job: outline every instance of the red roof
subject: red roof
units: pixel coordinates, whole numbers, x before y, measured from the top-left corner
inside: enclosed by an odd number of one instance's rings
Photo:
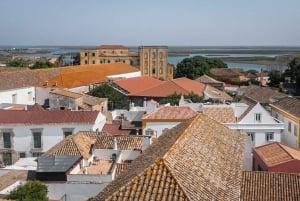
[[[183,78],[179,78],[164,82],[162,84],[155,86],[143,91],[133,94],[132,95],[138,96],[159,97],[165,97],[174,94],[174,93],[186,95],[190,93],[192,93],[196,94],[200,96],[203,96],[204,88],[205,90],[205,85],[194,80],[189,79],[185,77],[181,77]]]
[[[96,48],[98,49],[130,49],[128,47],[121,45],[101,45]]]
[[[0,124],[40,124],[63,123],[94,123],[99,113],[98,111],[79,111],[59,110],[55,110],[51,111],[45,110],[32,110],[22,111],[4,110],[0,110]]]
[[[116,84],[127,91],[131,94],[134,94],[145,90],[159,85],[165,82],[151,77],[142,76],[144,77],[137,77],[125,79],[117,80],[113,82]]]
[[[254,153],[255,151],[268,167],[272,167],[289,161],[294,160],[300,160],[300,150],[280,143],[278,142],[274,142],[269,144],[264,145],[254,148]]]
[[[131,132],[131,130],[120,130],[120,126],[122,125],[116,124],[105,124],[102,129],[102,132],[106,132],[112,135],[129,135]]]
[[[158,108],[152,112],[143,116],[142,120],[147,120],[152,119],[150,120],[157,119],[163,120],[161,119],[168,120],[184,120],[189,119],[197,115],[199,113],[193,109],[187,106],[164,106],[166,107],[162,107]]]

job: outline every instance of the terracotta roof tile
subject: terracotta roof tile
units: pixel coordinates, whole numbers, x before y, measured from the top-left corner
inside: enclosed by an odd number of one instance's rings
[[[216,88],[212,86],[208,85],[206,85],[205,90],[204,92],[207,97],[215,100],[226,101],[232,101],[233,99],[232,97],[227,94],[227,93]]]
[[[115,178],[118,178],[124,171],[125,170],[129,167],[130,163],[128,162],[126,163],[117,163],[116,169]]]
[[[225,105],[203,105],[202,108],[203,114],[204,114],[218,122],[223,123],[234,123],[236,122],[235,117],[234,110],[231,106]]]
[[[256,102],[259,102],[263,104],[269,104],[274,102],[284,97],[287,97],[287,95],[282,93],[278,92],[278,90],[275,90],[269,87],[262,87],[254,85],[251,85],[247,87],[245,92],[244,97],[246,97]]]
[[[26,181],[28,178],[28,173],[30,172],[23,170],[8,170],[8,172],[2,175],[1,173],[0,178],[0,191],[11,185],[20,180],[21,181]]]
[[[76,93],[71,91],[60,89],[55,89],[49,92],[49,93],[63,96],[72,98],[77,99],[83,96],[83,94]]]
[[[43,86],[64,88],[68,88],[86,85],[103,82],[108,80],[108,76],[113,75],[127,73],[140,71],[138,69],[127,64],[120,62],[119,63],[103,64],[82,65],[80,66],[64,67],[60,68],[60,74],[49,79],[45,82],[40,85]]]
[[[241,68],[212,68],[211,70],[210,68],[210,73],[214,75],[215,76],[230,77],[235,76],[239,76],[244,74],[244,70]]]
[[[87,131],[85,132],[78,132],[77,134],[71,135],[70,135],[54,146],[47,151],[44,155],[60,155],[77,156],[81,156],[86,159],[90,158],[91,147],[96,141],[97,136],[103,134],[96,132],[91,132]]]
[[[122,79],[114,81],[115,84],[128,92],[130,93],[128,94],[134,94],[145,90],[156,86],[162,84],[164,81],[159,80],[151,77],[141,76],[143,77],[139,77],[124,79]]]
[[[58,110],[34,110],[20,111],[0,110],[0,123],[3,124],[46,124],[57,123],[61,124],[66,123],[84,123],[93,124],[96,120],[98,116],[99,112],[97,111],[80,111]]]
[[[137,136],[131,135],[133,136],[127,136],[123,135],[119,136],[108,135],[104,134],[105,135],[99,135],[94,146],[94,149],[114,149],[114,144],[116,139],[117,145],[117,149],[120,150],[142,150],[142,144],[143,136]]]
[[[131,199],[144,200],[214,200],[238,200],[239,198],[243,154],[244,152],[245,137],[238,132],[230,129],[223,125],[218,123],[204,115],[199,114],[198,116],[180,124],[173,128],[163,133],[157,140],[136,159],[131,164],[129,168],[118,178],[107,186],[94,200],[127,200]]]
[[[155,110],[152,112],[143,116],[142,120],[156,119],[161,120],[165,119],[170,120],[186,120],[191,118],[197,115],[199,113],[193,109],[187,106],[163,106],[165,107],[160,107]]]
[[[300,201],[300,178],[299,174],[275,173],[259,171],[261,172],[244,171],[243,173],[241,189],[241,196],[240,200],[243,201],[282,201],[280,200],[289,201]]]
[[[102,131],[103,132],[104,132],[108,133],[112,135],[129,135],[131,132],[131,130],[122,130],[120,129],[121,125],[119,124],[107,124],[107,123],[103,126]]]
[[[208,76],[208,75],[205,74],[200,77],[196,79],[196,81],[206,84],[222,84],[223,82],[216,80],[213,78]]]
[[[137,96],[160,97],[165,97],[171,95],[175,93],[179,94],[186,95],[190,93],[193,93],[200,96],[203,96],[204,88],[205,90],[205,85],[194,80],[193,80],[183,77],[184,78],[179,78],[168,81],[166,81],[161,84],[156,86],[137,93],[132,94],[132,95]]]
[[[300,118],[300,99],[293,97],[286,97],[284,98],[283,98],[278,101],[271,104],[271,107],[276,108],[278,108],[287,112],[291,114],[297,118]]]
[[[300,160],[300,150],[284,145],[278,142],[274,142],[269,144],[268,144],[254,148],[254,153],[255,151],[265,163],[268,167],[276,166],[276,165],[293,160],[295,159]]]

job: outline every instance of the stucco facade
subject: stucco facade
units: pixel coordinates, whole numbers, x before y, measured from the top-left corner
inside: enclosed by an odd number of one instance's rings
[[[30,86],[28,87],[27,87],[11,89],[0,91],[0,103],[21,104],[28,105],[33,105],[35,102],[35,87],[31,86]]]

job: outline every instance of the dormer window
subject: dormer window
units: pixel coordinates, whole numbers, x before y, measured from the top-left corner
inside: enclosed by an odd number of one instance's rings
[[[260,113],[256,113],[255,116],[255,121],[257,122],[261,122],[261,114]]]

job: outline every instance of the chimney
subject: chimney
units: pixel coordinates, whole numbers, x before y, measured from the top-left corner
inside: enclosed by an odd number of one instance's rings
[[[117,141],[116,137],[114,137],[114,150],[118,150]]]
[[[145,136],[144,138],[143,136],[142,143],[142,151],[143,151],[151,145],[152,141],[152,137],[150,136]]]

